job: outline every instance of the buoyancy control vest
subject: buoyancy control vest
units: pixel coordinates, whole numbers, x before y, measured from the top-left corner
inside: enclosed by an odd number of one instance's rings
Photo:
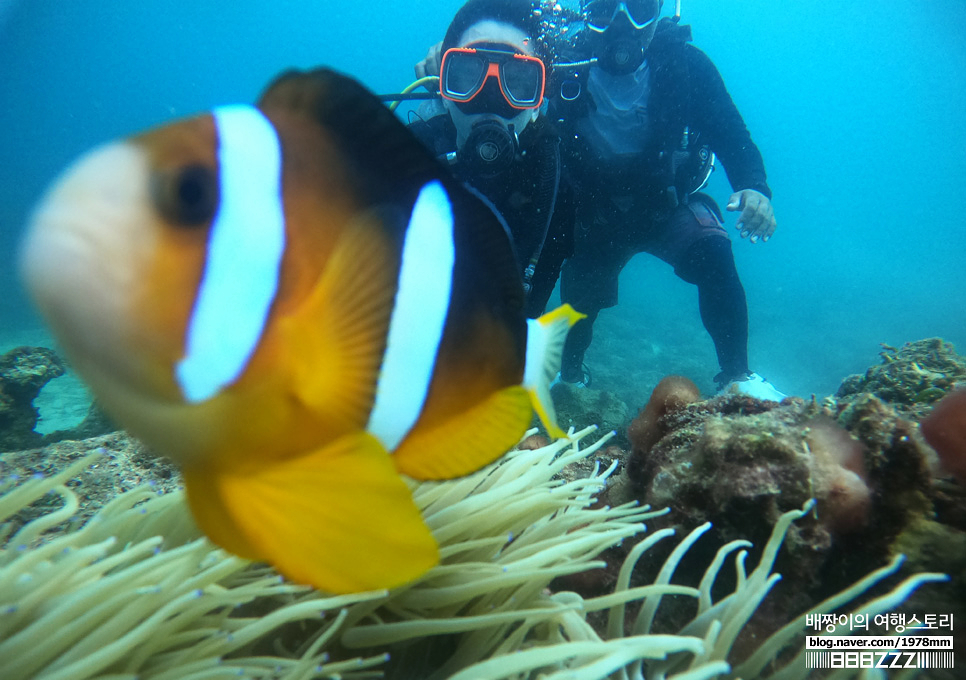
[[[580,130],[580,121],[587,118],[597,106],[587,84],[592,64],[591,55],[578,43],[569,68],[566,63],[556,66],[551,85],[550,117],[562,132],[564,162],[574,181],[588,189],[615,197],[632,197],[635,203],[671,210],[704,185],[714,165],[714,156],[707,144],[702,144],[700,131],[689,129],[688,122],[691,118],[691,83],[687,52],[692,30],[666,18],[661,20],[646,53],[646,67],[650,72],[650,92],[647,105],[647,124],[651,130],[644,151],[620,155],[602,154]]]
[[[561,158],[559,137],[542,117],[532,122],[519,134],[519,146],[513,162],[497,173],[479,173],[472,163],[461,162],[456,146],[456,129],[449,115],[444,114],[410,123],[409,128],[457,177],[484,196],[503,219],[510,233],[525,286],[528,290],[546,240],[555,209],[561,174]]]

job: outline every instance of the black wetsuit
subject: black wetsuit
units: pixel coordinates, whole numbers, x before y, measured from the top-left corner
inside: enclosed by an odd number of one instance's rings
[[[646,251],[670,263],[679,277],[698,286],[701,318],[714,342],[722,373],[715,379],[724,381],[747,374],[747,304],[718,207],[709,196],[691,193],[701,152],[713,151],[723,164],[734,191],[753,189],[771,198],[762,158],[712,61],[690,43],[690,29],[663,19],[646,53],[650,92],[646,103],[647,141],[639,151],[618,154],[601,152],[590,137],[582,132],[596,102],[587,88],[570,103],[556,97],[550,114],[563,131],[564,164],[574,186],[577,215],[574,256],[563,266],[562,299],[589,316],[571,331],[564,357],[563,375],[566,380],[580,380],[582,359],[592,339],[592,324],[601,309],[617,304],[617,275],[634,254]]]
[[[572,191],[561,179],[561,164],[558,138],[543,118],[529,124],[520,135],[520,152],[508,170],[490,177],[473,176],[467,167],[458,162],[447,163],[446,156],[456,152],[456,129],[449,114],[440,114],[426,120],[417,120],[409,124],[409,129],[450,168],[454,175],[484,196],[504,220],[510,232],[520,269],[528,291],[526,309],[527,316],[532,318],[542,314],[555,285],[564,259],[573,252],[573,214]]]

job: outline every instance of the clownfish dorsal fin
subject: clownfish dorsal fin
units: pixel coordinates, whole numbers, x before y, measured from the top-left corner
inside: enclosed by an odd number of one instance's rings
[[[332,593],[349,593],[394,587],[414,580],[439,562],[438,546],[411,497],[409,488],[394,468],[391,457],[373,436],[362,431],[348,434],[312,453],[246,471],[188,468],[184,470],[190,507],[201,529],[217,544],[245,558],[268,561],[289,579]]]
[[[303,72],[294,70],[284,73],[269,85],[259,100],[259,109],[277,108],[300,113],[324,128],[356,174],[356,189],[362,198],[373,204],[412,205],[421,188],[434,179],[441,180],[449,187],[453,181],[443,173],[436,159],[383,103],[358,82],[331,70],[322,68]]]
[[[392,310],[397,269],[394,252],[380,216],[373,211],[358,216],[349,223],[340,236],[313,290],[297,312],[280,321],[295,395],[318,417],[328,419],[334,432],[340,433],[365,426],[374,398],[375,385],[385,347],[386,330]]]

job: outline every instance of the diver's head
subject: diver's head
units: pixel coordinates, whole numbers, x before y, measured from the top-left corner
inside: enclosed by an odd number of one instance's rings
[[[533,37],[539,35],[539,16],[534,10],[539,6],[532,0],[469,0],[456,14],[443,42],[440,89],[444,105],[457,129],[457,158],[475,168],[478,174],[496,174],[509,167],[518,151],[518,135],[540,115],[546,78],[546,62],[541,43]]]
[[[663,0],[582,0],[582,10],[598,67],[616,75],[629,74],[638,69],[644,61],[644,54],[654,35]]]

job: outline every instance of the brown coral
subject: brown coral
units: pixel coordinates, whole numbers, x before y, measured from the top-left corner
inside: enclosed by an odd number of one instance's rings
[[[926,440],[936,451],[945,470],[962,482],[966,484],[966,388],[950,393],[937,403],[933,410],[920,424],[922,433]]]
[[[811,467],[815,494],[819,501],[819,515],[823,522],[833,534],[844,534],[858,530],[868,523],[871,506],[871,492],[868,486],[864,461],[865,447],[828,416],[818,415],[807,423],[806,443],[812,456]]]
[[[670,430],[670,425],[662,421],[664,416],[700,399],[700,392],[694,382],[683,376],[671,375],[662,379],[653,390],[650,398],[646,405],[628,428],[628,438],[632,445],[635,456],[646,455],[654,444]]]

